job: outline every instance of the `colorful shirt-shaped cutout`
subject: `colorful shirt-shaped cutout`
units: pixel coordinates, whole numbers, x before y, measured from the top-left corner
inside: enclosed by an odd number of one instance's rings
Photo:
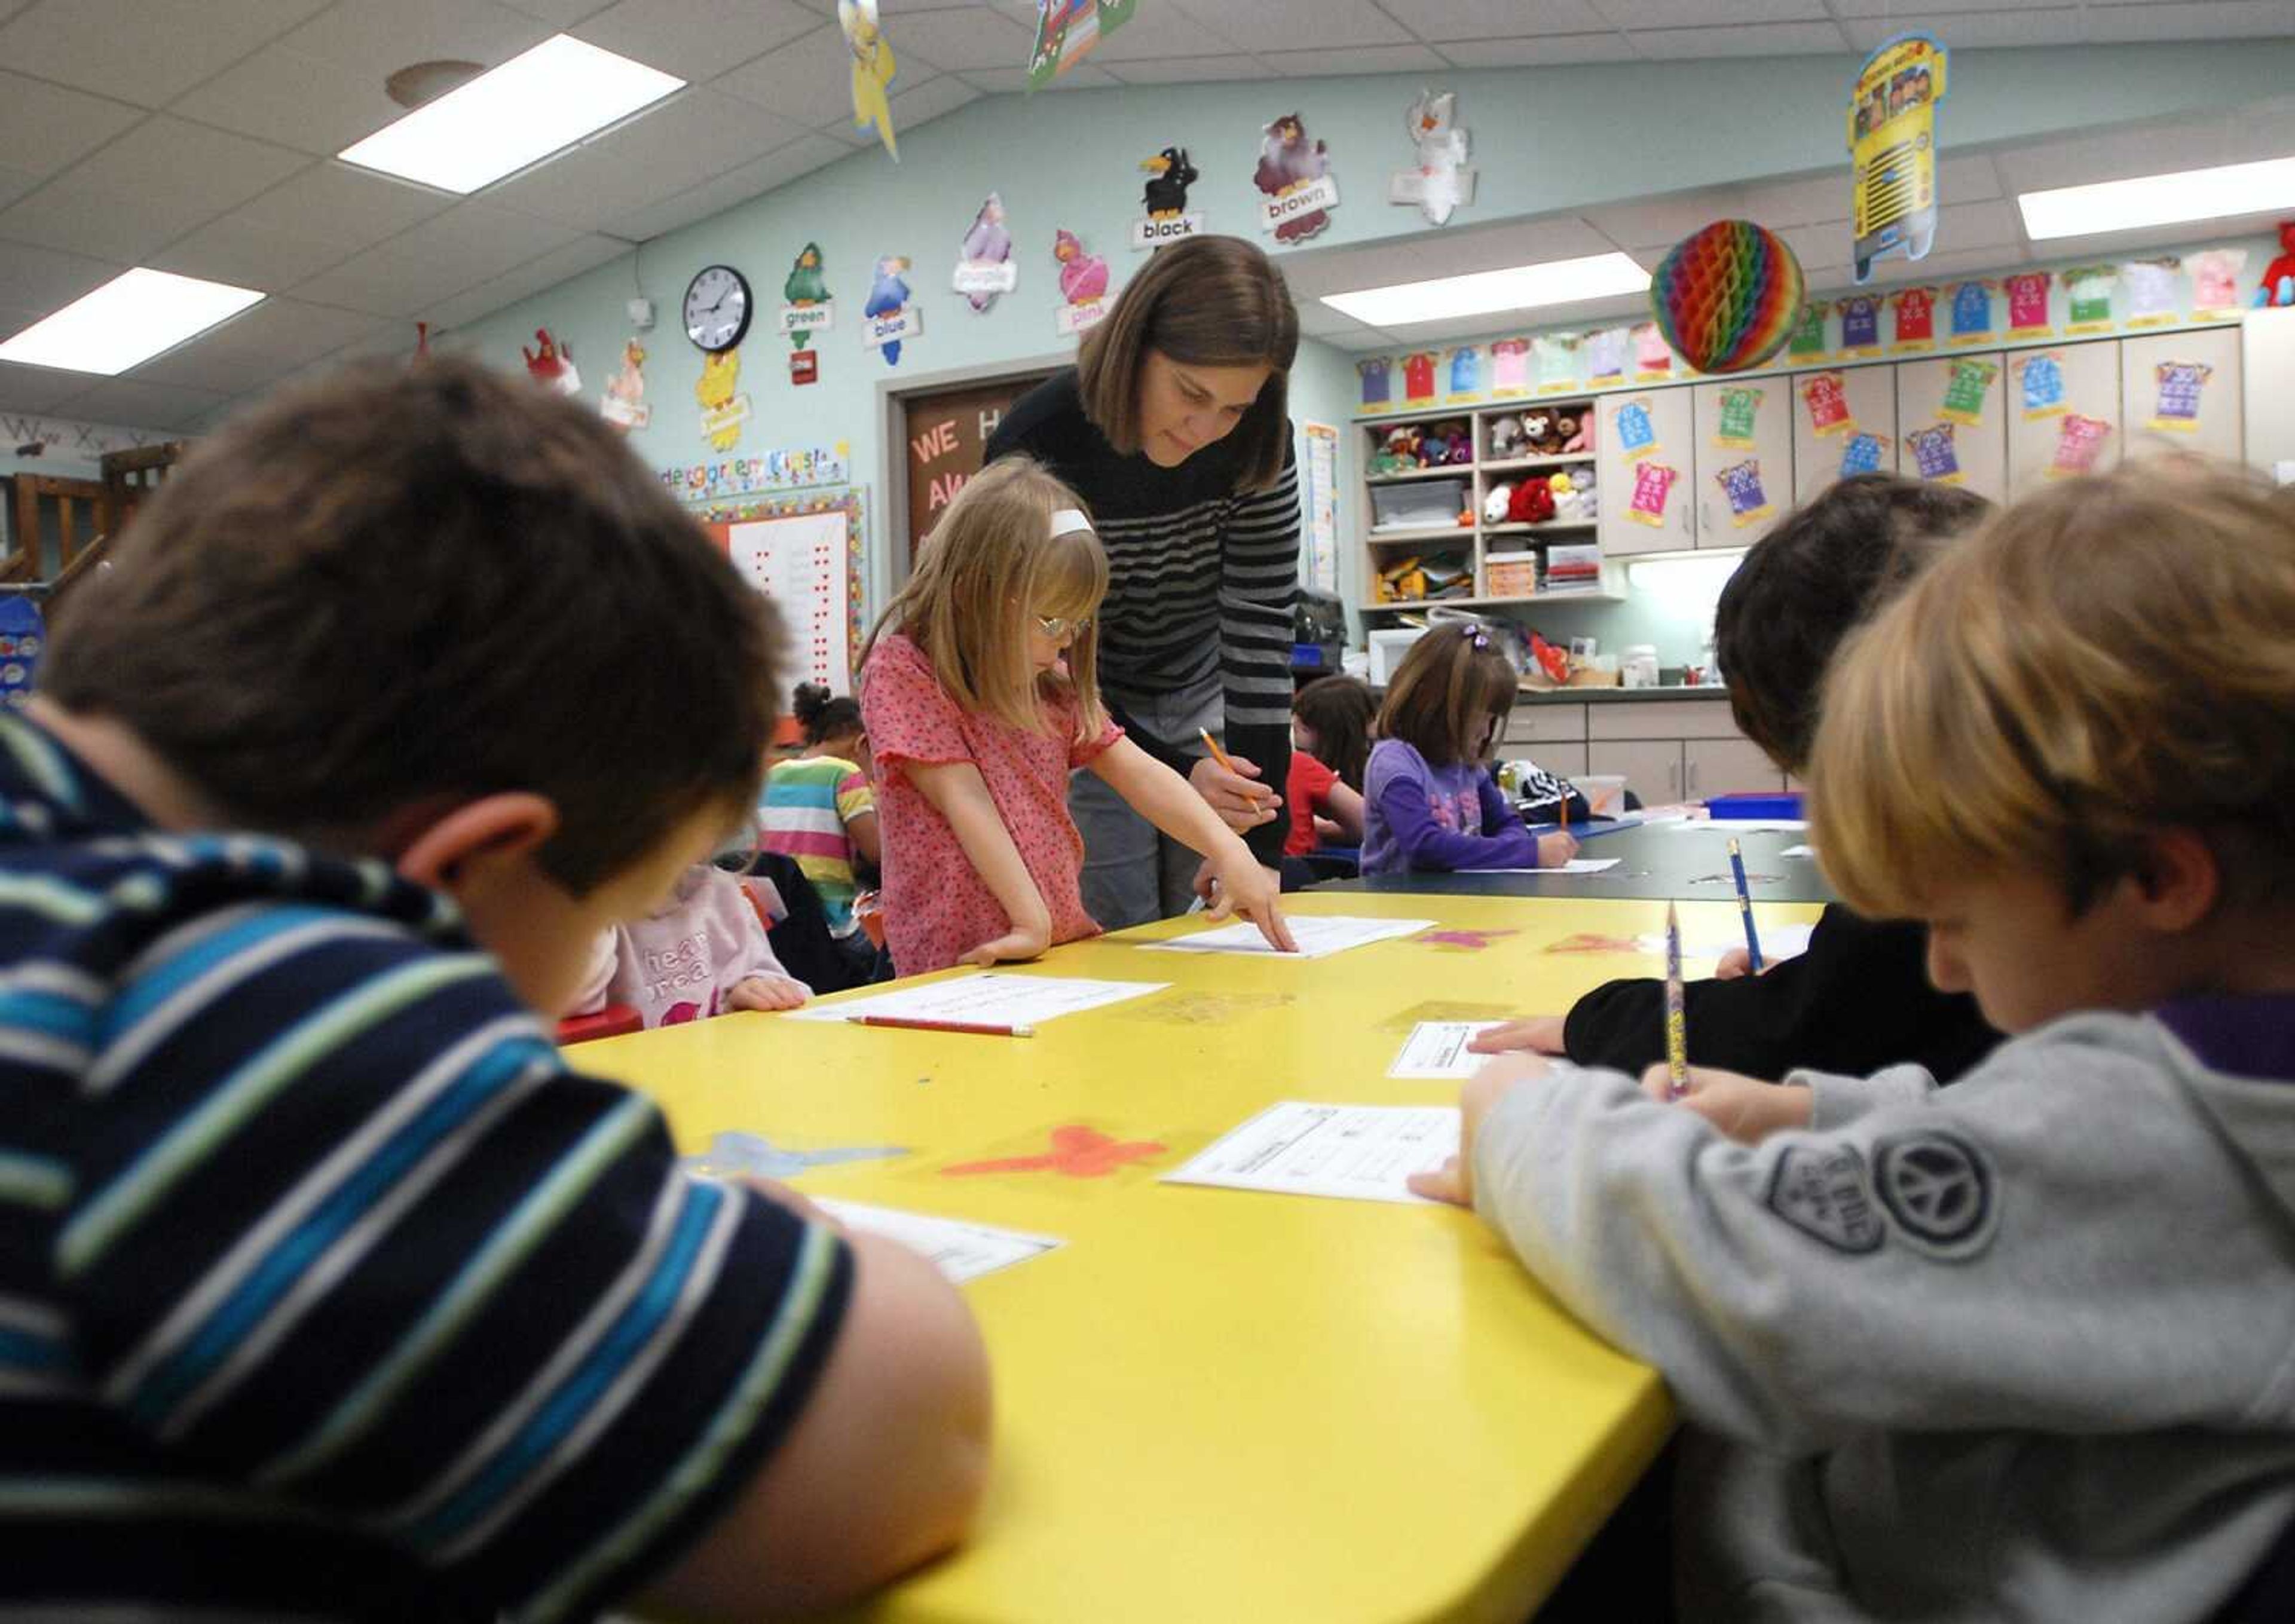
[[[1952,363],[1940,412],[1941,417],[1951,421],[1972,425],[1981,421],[1988,396],[1999,370],[1996,363],[1974,359],[1960,359]]]
[[[1765,391],[1756,388],[1738,387],[1723,390],[1719,397],[1719,413],[1714,441],[1718,446],[1734,449],[1750,449],[1755,445],[1756,415],[1765,397]]]
[[[1391,404],[1391,361],[1385,356],[1358,361],[1357,367],[1360,382],[1360,405],[1368,410]]]
[[[2062,477],[2087,474],[2095,469],[2105,439],[2112,430],[2111,423],[2074,412],[2064,415],[2060,426],[2058,444],[2051,465],[2046,471],[2049,477]]]
[[[1647,456],[1658,448],[1649,405],[1646,401],[1636,400],[1621,404],[1613,413],[1613,428],[1620,451],[1630,461]]]
[[[1915,287],[1902,290],[1891,295],[1890,300],[1894,311],[1894,339],[1899,347],[1916,345],[1925,346],[1933,340],[1933,312],[1936,290],[1927,287]]]
[[[1665,510],[1671,490],[1678,477],[1678,470],[1667,465],[1645,461],[1636,466],[1634,488],[1628,505],[1627,518],[1655,528],[1665,523]]]
[[[1455,348],[1450,353],[1449,388],[1453,396],[1478,394],[1481,388],[1481,350],[1475,347],[1469,346]]]
[[[2210,249],[2193,257],[2189,262],[2193,286],[2194,314],[2211,314],[2238,309],[2242,304],[2240,282],[2248,256],[2246,249]]]
[[[2172,321],[2177,314],[2179,262],[2172,257],[2127,262],[2119,269],[2127,290],[2128,322],[2132,325],[2150,325]]]
[[[1906,435],[1906,442],[1914,453],[1916,474],[1923,479],[1955,484],[1963,477],[1955,446],[1956,427],[1948,423],[1912,430]]]
[[[2065,273],[2068,304],[2068,324],[2071,331],[2096,331],[2110,327],[2112,317],[2112,290],[2118,281],[2118,272],[2111,265],[2078,268]]]
[[[2204,388],[2214,369],[2204,363],[2166,362],[2155,365],[2156,408],[2149,421],[2150,428],[2187,433],[2197,431]]]
[[[2010,337],[2048,332],[2048,288],[2052,279],[2050,272],[2017,273],[2002,279],[2008,299],[2008,320]]]
[[[1574,387],[1579,381],[1580,341],[1576,334],[1541,335],[1533,340],[1538,385],[1541,391]]]
[[[1871,433],[1859,431],[1850,434],[1843,442],[1839,477],[1843,478],[1880,471],[1887,445],[1885,438]]]
[[[1597,383],[1616,380],[1623,376],[1629,340],[1629,331],[1623,327],[1613,327],[1597,331],[1587,335],[1586,348],[1590,381]]]
[[[1492,388],[1499,394],[1522,394],[1528,389],[1528,361],[1530,347],[1528,339],[1516,338],[1495,341],[1489,346],[1492,366]]]
[[[1435,390],[1434,380],[1436,356],[1431,352],[1417,352],[1406,356],[1403,362],[1406,397],[1411,403],[1425,403],[1433,401]]]
[[[1672,368],[1672,353],[1654,322],[1646,322],[1634,327],[1632,336],[1638,373],[1645,378],[1669,375]]]
[[[1993,331],[1992,301],[1993,285],[1986,280],[1967,280],[1953,285],[1949,291],[1951,338],[1962,341],[1991,338]]]
[[[2028,420],[2060,414],[2066,409],[2061,358],[2053,354],[2039,354],[2021,358],[2015,364],[2020,382],[2022,412]]]
[[[1758,460],[1750,458],[1720,470],[1714,477],[1729,505],[1733,526],[1743,527],[1770,516],[1772,510],[1762,483]]]
[[[1812,431],[1818,436],[1844,432],[1855,426],[1845,396],[1845,383],[1841,373],[1827,371],[1812,374],[1801,379],[1801,391]]]
[[[1825,314],[1830,306],[1828,301],[1812,300],[1803,305],[1788,340],[1788,353],[1791,357],[1805,359],[1824,355],[1825,348]]]
[[[1842,317],[1842,347],[1847,351],[1874,350],[1879,347],[1879,315],[1883,301],[1877,295],[1858,295],[1842,298],[1836,304]]]

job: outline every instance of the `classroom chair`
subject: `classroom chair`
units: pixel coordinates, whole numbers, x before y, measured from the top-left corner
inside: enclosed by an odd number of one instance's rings
[[[586,1015],[567,1016],[559,1021],[556,1031],[556,1041],[560,1048],[581,1042],[640,1031],[642,1027],[642,1019],[638,1010],[629,1006],[608,1004],[602,1008]]]

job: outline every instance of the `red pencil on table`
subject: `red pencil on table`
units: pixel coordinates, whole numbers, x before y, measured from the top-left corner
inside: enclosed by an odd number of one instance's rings
[[[870,1026],[1022,1038],[1033,1037],[1034,1032],[1033,1025],[984,1023],[878,1015],[855,1015],[845,1017],[848,1023]]]

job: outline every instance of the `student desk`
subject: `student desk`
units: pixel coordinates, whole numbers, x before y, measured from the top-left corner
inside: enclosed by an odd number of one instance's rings
[[[1662,928],[1660,904],[1358,894],[1286,899],[1295,912],[1433,918],[1450,934],[1439,942],[1398,939],[1311,961],[1143,951],[1135,943],[1197,927],[1177,920],[1054,951],[1033,973],[1171,983],[1169,992],[1043,1024],[1032,1040],[870,1029],[747,1013],[584,1046],[580,1064],[650,1091],[690,1153],[725,1129],[764,1134],[782,1148],[906,1146],[903,1158],[816,1167],[793,1180],[801,1190],[1064,1237],[1066,1247],[965,1285],[992,1356],[998,1417],[993,1481],[974,1542],[864,1610],[868,1620],[976,1624],[1311,1620],[1322,1624],[1521,1620],[1555,1582],[1668,1436],[1673,1414],[1658,1376],[1599,1342],[1559,1308],[1469,1212],[1157,1184],[1156,1176],[1277,1099],[1399,1104],[1454,1101],[1458,1083],[1390,1081],[1383,1075],[1413,1021],[1556,1010],[1603,979],[1660,969],[1646,954],[1549,954],[1547,944],[1582,932],[1627,937]],[[1044,1152],[1052,1128],[1076,1123],[1166,1149],[1099,1178],[1040,1172],[950,1176],[947,1165]],[[1735,904],[1716,900],[1683,910],[1686,934],[1725,940],[1737,929]]]
[[[1837,901],[1814,858],[1780,854],[1809,842],[1808,831],[1735,830],[1728,822],[1644,825],[1583,842],[1581,857],[1620,860],[1617,867],[1598,874],[1462,872],[1374,876],[1318,885],[1318,891],[1564,898],[1721,900],[1735,902],[1727,852],[1727,839],[1736,831],[1749,877],[1749,891],[1756,904]]]

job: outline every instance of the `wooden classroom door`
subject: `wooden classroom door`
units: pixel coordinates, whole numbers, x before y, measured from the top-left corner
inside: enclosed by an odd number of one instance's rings
[[[1868,365],[1795,375],[1790,381],[1789,407],[1793,428],[1795,505],[1806,502],[1843,477],[1844,472],[1894,470],[1898,418],[1894,366]]]
[[[2226,327],[2126,339],[2119,343],[2128,458],[2186,452],[2234,462],[2244,457],[2241,339],[2240,329]]]
[[[2012,502],[2045,486],[2052,478],[2077,473],[2107,471],[2119,466],[2124,449],[2120,391],[2119,341],[2105,340],[2011,353],[2008,369],[2008,497]]]
[[[1049,374],[1039,373],[902,397],[903,431],[907,452],[907,554],[898,562],[897,575],[902,580],[924,540],[961,486],[983,468],[986,445],[1011,404]]]
[[[2004,355],[1995,350],[1899,363],[1895,368],[1899,445],[1897,467],[1903,475],[1951,480],[1996,503],[2006,498],[2008,385]]]
[[[1602,397],[1596,404],[1597,425],[1595,439],[1599,497],[1597,536],[1604,557],[1686,550],[1695,545],[1693,489],[1695,460],[1691,388],[1678,386]]]
[[[1793,497],[1793,428],[1789,413],[1793,391],[1790,378],[1772,376],[1753,379],[1702,383],[1694,387],[1696,546],[1703,548],[1744,547],[1759,540],[1792,508]]]

